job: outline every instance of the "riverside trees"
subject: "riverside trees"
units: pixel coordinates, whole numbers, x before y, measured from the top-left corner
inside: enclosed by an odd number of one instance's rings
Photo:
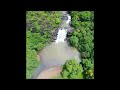
[[[75,29],[75,31],[71,34],[68,36],[71,44],[72,46],[77,48],[80,51],[82,59],[81,65],[82,64],[81,70],[83,67],[84,78],[89,79],[93,79],[94,77],[94,12],[92,11],[71,11],[70,14],[72,17],[72,27],[76,28]],[[66,72],[65,76],[68,73],[65,71],[62,72]]]
[[[82,62],[79,64],[75,61],[74,60],[66,63],[64,66],[63,70],[62,75],[64,78],[68,78],[73,79],[73,78],[77,79],[77,78],[81,79],[84,78],[89,79],[93,79],[94,77],[94,12],[92,11],[71,11],[70,14],[72,16],[72,20],[71,23],[73,28],[74,26],[75,30],[72,34],[68,35],[71,45],[75,47],[80,51],[82,58]],[[38,65],[39,63],[37,60],[37,54],[36,52],[42,49],[46,44],[47,43],[51,42],[52,35],[51,35],[54,30],[58,28],[61,22],[61,15],[59,11],[27,11],[26,14],[26,42],[26,50],[26,60],[27,64],[26,71],[27,71],[26,76],[27,78],[31,78],[31,76],[34,70]],[[75,64],[75,68],[74,66]],[[79,74],[78,72],[79,70]]]
[[[35,69],[39,64],[38,60],[37,59],[37,51],[41,50],[46,44],[47,43],[51,42],[52,38],[51,36],[52,32],[53,31],[60,25],[61,21],[61,15],[59,11],[53,11],[55,12],[51,11],[27,11],[26,14],[26,78],[29,79],[31,78],[32,74]]]

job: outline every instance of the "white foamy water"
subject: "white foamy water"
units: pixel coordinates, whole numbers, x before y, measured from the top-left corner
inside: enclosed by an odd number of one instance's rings
[[[66,22],[68,25],[71,20],[71,16],[68,14],[67,13],[68,19]]]
[[[59,29],[58,32],[57,38],[55,42],[57,43],[62,42],[64,42],[65,39],[67,34],[67,29]]]
[[[45,47],[44,48],[39,54],[40,62],[41,63],[37,69],[35,71],[32,77],[34,79],[46,68],[48,68],[56,66],[60,66],[64,65],[66,61],[71,59],[75,59],[79,62],[81,62],[81,56],[79,52],[76,48],[69,46],[67,41],[65,41],[67,33],[67,29],[64,28],[66,27],[68,28],[69,27],[69,23],[71,20],[71,16],[68,14],[67,14],[68,20],[63,20],[63,24],[62,22],[61,27],[58,31],[57,39],[49,45]],[[65,12],[61,12],[64,14],[66,14]]]
[[[58,31],[58,33],[57,38],[55,42],[57,43],[61,42],[65,42],[64,41],[66,38],[67,33],[67,29],[64,29],[64,26],[62,29],[61,27]],[[64,25],[68,26],[70,21],[71,21],[71,16],[68,14],[67,13],[68,20],[66,20],[66,25],[64,22],[63,25],[64,23],[63,27]]]

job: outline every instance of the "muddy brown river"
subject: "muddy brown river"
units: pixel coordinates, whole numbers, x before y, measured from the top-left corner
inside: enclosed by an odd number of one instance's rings
[[[39,67],[37,68],[32,78],[34,79],[37,78],[38,75],[44,70],[48,68],[62,66],[66,61],[70,59],[75,59],[79,61],[77,62],[81,62],[81,56],[79,52],[76,48],[69,46],[68,42],[66,40],[65,42],[57,43],[53,42],[49,45],[45,47],[44,48],[42,51],[41,50],[38,56],[40,63]]]
[[[51,70],[55,71],[54,72],[54,74],[60,73],[54,70],[62,71],[59,69],[48,69],[54,67],[59,67],[63,65],[64,65],[67,60],[74,59],[78,60],[78,62],[81,62],[81,57],[79,51],[75,48],[70,46],[68,42],[66,41],[64,41],[66,34],[63,32],[60,33],[59,31],[58,35],[60,35],[58,40],[58,36],[57,38],[57,41],[59,41],[59,43],[53,42],[49,45],[43,48],[38,55],[38,58],[40,62],[40,65],[38,66],[33,74],[32,79],[34,79],[38,78],[39,75],[39,78],[44,78],[43,76],[47,74],[47,75],[51,74],[49,75],[53,75],[53,72]],[[66,21],[68,20],[64,20],[61,25],[60,27],[62,28],[66,28],[65,27],[69,28],[70,27],[68,22],[68,24],[66,24]],[[47,68],[49,71],[50,72],[45,71]],[[60,40],[62,40],[65,42],[60,42]],[[65,13],[64,11],[61,13]],[[48,77],[50,76],[46,76],[46,78]],[[63,30],[65,29],[61,29]]]

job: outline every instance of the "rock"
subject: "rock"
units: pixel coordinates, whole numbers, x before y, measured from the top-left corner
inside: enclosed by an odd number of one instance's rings
[[[52,38],[53,40],[51,41],[55,41],[57,39],[58,29],[56,29],[52,34]]]
[[[66,16],[62,16],[62,18],[60,19],[64,20],[68,20],[68,17]]]
[[[61,11],[62,16],[63,15],[67,14],[67,12],[65,11]]]
[[[68,34],[69,35],[76,30],[73,28],[69,28],[68,31],[67,35]]]
[[[30,23],[26,23],[26,30],[29,30],[32,26],[32,24]]]
[[[59,28],[55,30],[55,34],[57,34],[59,29]]]
[[[71,25],[71,21],[70,20],[69,25]]]
[[[55,36],[54,35],[53,40],[56,40],[58,38]]]

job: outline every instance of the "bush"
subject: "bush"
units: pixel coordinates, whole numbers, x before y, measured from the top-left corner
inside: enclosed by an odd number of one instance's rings
[[[32,32],[41,33],[43,31],[44,33],[44,30],[54,30],[59,27],[59,26],[61,22],[61,13],[58,11],[53,12],[51,11],[27,11],[26,14],[26,19],[27,29],[31,30]]]
[[[61,74],[62,78],[67,79],[82,79],[83,78],[82,71],[83,73],[83,69],[82,66],[77,62],[78,61],[73,59],[71,60],[67,60],[63,67],[62,73]]]
[[[76,36],[72,36],[71,38],[70,36],[70,40],[71,44],[75,46],[76,47],[78,47],[79,43],[78,44],[79,40]]]
[[[90,62],[92,61],[88,59],[83,59],[81,64],[82,64],[84,72],[84,75],[85,79],[94,79],[94,62]]]
[[[39,64],[39,62],[37,60],[37,51],[41,50],[45,45],[46,47],[46,43],[50,43],[52,38],[51,35],[52,37],[52,31],[54,31],[57,27],[58,29],[58,27],[61,22],[61,15],[59,11],[51,12],[53,11],[27,11],[26,14],[26,65],[27,63],[26,68],[26,78],[29,79],[31,78],[32,74],[35,69]]]
[[[76,47],[80,52],[81,54],[83,64],[82,62],[82,64],[84,71],[84,73],[83,71],[85,77],[83,78],[89,79],[93,79],[94,77],[94,71],[92,67],[94,67],[93,62],[94,64],[94,12],[92,11],[71,11],[70,13],[72,17],[72,25],[76,30],[73,32],[72,33],[69,37],[70,42],[72,46]]]
[[[94,21],[93,23],[94,15],[92,14],[95,14],[91,11],[71,11],[72,21],[72,23],[73,27],[77,30],[73,32],[69,37],[71,45],[75,47],[79,50],[82,55],[83,60],[84,59],[86,58],[89,59],[89,57],[92,61],[94,54],[93,55],[94,51],[94,37],[93,39],[94,33],[94,27],[93,29],[94,25]],[[79,25],[75,24],[75,22],[79,23]],[[78,18],[79,16],[79,20]]]
[[[89,11],[82,11],[78,13],[80,14],[80,20],[83,21],[88,21],[93,20],[93,13]]]
[[[67,60],[65,64],[64,63],[63,68],[61,74],[62,79],[94,79],[94,63],[91,63],[91,60],[86,59],[82,59],[84,60],[80,63],[77,62],[77,60],[73,59],[69,60]]]
[[[27,62],[26,71],[27,71],[26,74],[26,78],[29,79],[30,79],[34,70],[39,64],[39,62],[38,62],[36,57],[37,55],[35,50],[27,49],[26,54],[27,55],[26,58],[26,64]]]

